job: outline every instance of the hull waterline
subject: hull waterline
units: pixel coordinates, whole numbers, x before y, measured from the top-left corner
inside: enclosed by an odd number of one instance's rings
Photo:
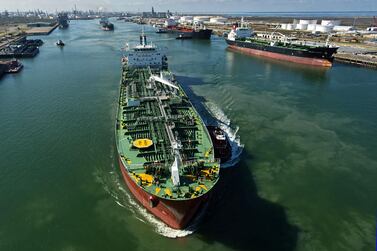
[[[140,204],[156,217],[158,218],[170,227],[176,229],[183,229],[187,227],[194,217],[199,210],[203,208],[208,201],[210,195],[206,194],[200,197],[194,199],[181,201],[176,201],[159,198],[153,195],[148,193],[142,189],[132,180],[122,162],[119,158],[119,163],[122,175],[125,182],[130,191]]]
[[[293,62],[298,64],[302,64],[314,66],[327,67],[332,67],[332,63],[329,59],[309,58],[303,57],[293,56],[277,53],[266,51],[253,49],[249,48],[241,47],[234,45],[229,45],[229,49],[230,48],[234,50],[240,51],[247,54],[256,56],[269,58],[284,61]]]

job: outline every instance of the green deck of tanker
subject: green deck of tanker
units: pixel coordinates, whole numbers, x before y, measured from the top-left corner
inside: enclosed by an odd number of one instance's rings
[[[177,200],[183,200],[200,196],[211,190],[219,178],[219,161],[214,158],[213,146],[207,130],[201,118],[182,89],[172,77],[171,83],[177,87],[175,88],[157,81],[150,81],[151,75],[160,76],[160,70],[147,68],[128,68],[125,64],[123,67],[117,121],[116,138],[118,150],[122,163],[125,165],[130,176],[140,187],[149,193],[162,198]],[[174,185],[171,176],[171,166],[175,160],[174,149],[171,142],[178,142],[180,159],[179,172],[180,185]],[[163,75],[173,77],[170,72],[164,70]]]

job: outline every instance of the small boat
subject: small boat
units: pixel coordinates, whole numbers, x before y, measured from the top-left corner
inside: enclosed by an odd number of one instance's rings
[[[101,29],[105,31],[113,31],[114,29],[114,24],[109,22],[102,24]]]
[[[175,38],[179,40],[192,39],[192,36],[185,35],[183,34],[179,34],[179,36]]]
[[[232,148],[227,135],[220,127],[216,126],[207,125],[207,128],[213,143],[215,158],[217,158],[221,160],[220,164],[227,162],[232,156]]]
[[[5,64],[7,66],[5,72],[8,73],[17,73],[23,68],[23,64],[18,60],[17,59],[13,59],[9,61],[6,61]]]
[[[65,46],[65,44],[62,40],[58,40],[56,43],[56,45],[61,47],[64,46]]]

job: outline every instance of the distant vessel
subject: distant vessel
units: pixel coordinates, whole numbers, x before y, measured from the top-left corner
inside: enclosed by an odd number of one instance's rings
[[[110,31],[114,30],[114,24],[110,22],[107,18],[103,17],[104,18],[101,18],[100,22],[99,22],[101,26],[101,29],[106,31]]]
[[[2,62],[0,62],[3,65],[5,65],[5,73],[17,73],[23,68],[23,64],[18,60],[17,59],[13,59],[8,61]]]
[[[202,26],[198,26],[196,25],[192,27],[181,26],[177,25],[175,21],[171,19],[167,19],[169,20],[166,20],[165,25],[164,27],[159,29],[165,31],[166,33],[181,34],[186,37],[190,37],[194,39],[210,39],[212,34],[212,30]],[[160,33],[164,33],[162,32],[157,32]]]
[[[69,23],[68,14],[66,13],[59,13],[58,16],[57,20],[59,25],[59,28],[64,29],[68,28],[69,27]]]
[[[182,34],[183,34],[188,37],[192,37],[194,39],[210,39],[212,34],[212,30],[210,29],[195,29],[187,27],[171,26],[169,26],[165,28],[165,29],[167,33]]]
[[[211,192],[219,180],[220,162],[214,155],[214,147],[209,133],[200,116],[193,106],[182,88],[168,69],[167,58],[162,50],[157,47],[146,42],[146,36],[142,35],[138,46],[128,49],[123,57],[122,76],[116,124],[116,143],[119,156],[120,169],[127,186],[135,197],[145,208],[172,228],[181,229],[187,227],[198,212],[204,210],[211,196]]]
[[[325,44],[321,44],[298,41],[289,41],[286,36],[281,36],[283,39],[276,39],[273,33],[264,37],[258,37],[248,28],[235,24],[225,40],[229,46],[231,48],[245,52],[249,54],[260,56],[309,65],[331,67],[334,57],[333,57],[339,47],[333,46],[327,43]]]
[[[62,40],[58,40],[56,43],[56,45],[61,47],[64,46],[65,46],[65,44]]]

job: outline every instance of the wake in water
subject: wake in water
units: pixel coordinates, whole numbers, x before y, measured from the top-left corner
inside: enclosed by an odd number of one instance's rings
[[[135,217],[142,222],[151,224],[154,228],[157,233],[169,238],[173,238],[182,237],[189,235],[195,232],[198,224],[198,220],[195,220],[192,225],[187,228],[183,230],[179,230],[168,227],[167,225],[155,217],[150,213],[142,206],[137,203],[134,199],[130,193],[124,189],[122,184],[117,180],[118,185],[118,189],[125,195],[127,206],[123,204],[119,201],[119,198],[115,197],[117,204],[122,207],[127,208],[134,212]]]
[[[235,166],[240,160],[240,157],[245,146],[241,143],[239,135],[237,135],[239,127],[232,128],[231,121],[221,109],[213,103],[207,101],[204,105],[208,111],[215,119],[215,124],[222,130],[226,133],[229,140],[231,146],[232,152],[231,158],[226,162],[221,164],[221,168],[227,168]]]
[[[156,233],[164,236],[169,238],[173,238],[184,237],[193,233],[197,230],[200,220],[204,213],[200,214],[195,218],[190,226],[183,230],[178,230],[171,228],[148,212],[143,206],[139,205],[137,201],[133,197],[125,188],[125,183],[124,185],[123,179],[115,170],[116,167],[113,163],[111,166],[111,170],[100,170],[96,174],[97,179],[103,186],[105,191],[109,193],[112,198],[114,198],[116,204],[121,207],[129,210],[136,219],[144,223],[152,225]],[[114,155],[114,148],[112,148],[112,152]]]

